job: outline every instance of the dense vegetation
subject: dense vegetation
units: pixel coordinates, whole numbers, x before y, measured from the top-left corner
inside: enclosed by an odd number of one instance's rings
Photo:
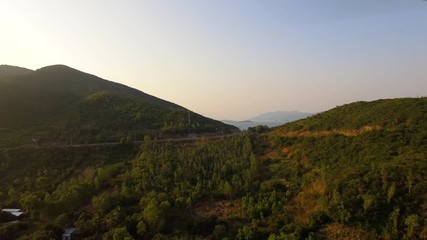
[[[146,137],[139,149],[132,145],[74,148],[11,149],[0,152],[1,207],[23,207],[27,214],[18,224],[6,223],[14,219],[4,214],[0,215],[0,239],[58,239],[64,227],[76,226],[78,236],[82,239],[265,239],[271,240],[294,239],[427,239],[427,98],[359,102],[342,106],[309,118],[271,129],[261,126],[251,129],[251,133],[214,140],[205,139],[194,142],[162,142]]]
[[[253,154],[249,138],[237,136],[213,142],[205,140],[191,144],[163,143],[152,141],[147,137],[137,157],[132,161],[121,161],[117,162],[97,161],[96,166],[88,166],[80,173],[69,173],[70,180],[64,180],[64,174],[50,174],[59,170],[49,168],[32,174],[36,177],[36,181],[15,181],[4,194],[4,204],[8,206],[21,205],[27,212],[32,223],[22,226],[22,231],[11,230],[9,223],[0,228],[0,236],[11,236],[22,239],[33,239],[39,237],[57,236],[62,232],[54,230],[70,226],[77,226],[80,237],[92,239],[115,239],[134,238],[147,239],[171,236],[178,238],[194,235],[205,236],[211,235],[216,230],[215,234],[224,237],[237,234],[226,230],[236,229],[241,223],[239,207],[241,201],[234,201],[246,193],[257,192],[259,177],[257,162]],[[232,214],[223,219],[218,219],[213,215],[204,215],[196,206],[209,208],[211,203],[222,201],[229,205]],[[59,177],[63,181],[56,181]]]
[[[238,130],[236,128],[202,116],[172,103],[162,100],[126,86],[99,78],[62,65],[57,65],[43,68],[23,74],[0,76],[0,145],[15,145],[30,144],[34,142],[41,144],[58,144],[112,142],[117,142],[123,139],[142,140],[146,134],[154,137],[161,138],[192,133],[207,133],[218,134],[223,132]],[[10,69],[6,66],[0,66],[0,71]],[[23,70],[18,67],[17,72]]]
[[[427,116],[427,97],[421,98],[404,98],[379,100],[371,102],[357,102],[341,106],[320,114],[315,115],[303,120],[296,121],[277,128],[277,130],[294,131],[305,131],[340,130],[360,130],[364,127],[377,127],[394,129],[404,127],[416,128],[420,125],[425,125],[425,120]]]
[[[265,160],[275,163],[270,166],[289,173],[281,176],[297,185],[298,192],[294,200],[294,211],[298,221],[312,227],[321,228],[333,223],[339,223],[343,227],[352,227],[354,236],[358,234],[355,229],[362,229],[371,238],[379,236],[385,239],[427,239],[427,99],[427,98],[405,99],[381,100],[369,103],[360,102],[342,106],[321,114],[274,129],[269,135],[270,146],[273,150]],[[290,174],[290,169],[294,169],[295,175]],[[282,230],[279,235],[287,232]]]

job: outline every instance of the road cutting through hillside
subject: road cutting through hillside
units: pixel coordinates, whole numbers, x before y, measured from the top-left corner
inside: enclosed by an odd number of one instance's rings
[[[0,147],[0,150],[4,150],[27,149],[34,149],[57,148],[69,148],[92,147],[109,146],[135,144],[134,145],[142,144],[145,142],[142,140],[133,141],[128,143],[118,142],[97,143],[83,144],[54,144],[56,143],[48,144],[41,144],[37,145],[33,144],[22,145],[13,147]],[[239,133],[234,133],[221,135],[209,136],[204,136],[188,137],[180,138],[158,139],[154,139],[149,141],[159,143],[166,142],[191,142],[204,139],[211,140],[220,139],[228,137],[236,136],[244,134],[241,132],[237,132]]]

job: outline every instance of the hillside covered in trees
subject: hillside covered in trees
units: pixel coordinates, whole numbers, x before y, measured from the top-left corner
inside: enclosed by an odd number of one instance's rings
[[[33,71],[17,67],[2,65],[0,69],[0,145],[19,145],[36,143],[41,144],[68,144],[110,142],[117,142],[121,140],[142,140],[145,135],[158,138],[195,133],[203,133],[218,134],[224,132],[237,131],[235,127],[199,115],[173,103],[152,96],[135,89],[113,82],[61,65],[50,66]]]
[[[9,223],[13,218],[3,213],[0,218],[0,239],[59,239],[64,228],[74,226],[80,239],[264,239],[272,240],[293,239],[427,239],[427,98],[413,98],[351,103],[308,118],[255,134],[246,133],[221,139],[204,139],[187,142],[160,142],[146,136],[143,145],[90,146],[79,148],[0,149],[0,176],[1,182],[0,205],[5,208],[22,207],[27,214],[16,223]]]
[[[356,239],[363,235],[365,240],[379,237],[385,239],[427,239],[427,98],[403,99],[380,100],[372,102],[358,102],[342,106],[320,114],[273,129],[264,137],[268,142],[267,153],[262,157],[279,176],[294,184],[296,191],[289,207],[295,222],[307,226],[316,231],[319,237],[327,235],[331,239],[343,238]],[[286,239],[279,236],[286,236],[287,232],[285,228],[276,234],[278,239]]]

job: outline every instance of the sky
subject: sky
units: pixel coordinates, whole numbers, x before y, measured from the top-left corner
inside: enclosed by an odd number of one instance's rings
[[[384,98],[427,96],[427,1],[419,0],[182,0],[7,0],[0,0],[0,63],[35,69],[54,64],[63,64],[100,77],[127,85],[147,93],[178,104],[206,116],[217,119],[244,120],[269,111],[286,111],[321,112],[337,106],[356,101],[367,101]]]

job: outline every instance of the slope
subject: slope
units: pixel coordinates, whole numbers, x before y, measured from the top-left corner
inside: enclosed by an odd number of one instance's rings
[[[375,126],[389,128],[393,128],[405,126],[423,125],[423,121],[427,118],[427,97],[421,98],[411,98],[389,99],[379,100],[371,102],[357,102],[340,106],[320,114],[315,115],[306,119],[294,122],[277,128],[278,131],[282,130],[287,131],[326,131],[334,129],[345,130],[349,130],[360,129],[367,126]]]
[[[61,142],[72,141],[76,143],[94,142],[117,141],[121,138],[135,138],[142,139],[144,135],[158,136],[168,134],[182,134],[192,132],[212,133],[222,130],[234,130],[234,128],[214,120],[203,117],[182,107],[120,84],[102,79],[98,77],[61,65],[42,68],[29,74],[4,77],[0,79],[0,144],[15,144],[30,143],[32,138],[40,142]]]
[[[19,75],[29,74],[33,72],[33,70],[28,69],[15,66],[5,65],[0,65],[0,77],[5,77]]]
[[[293,193],[286,206],[288,213],[292,215],[294,224],[305,227],[304,235],[312,232],[313,236],[329,239],[345,239],[345,233],[347,238],[371,239],[380,237],[385,239],[420,238],[426,237],[427,231],[427,161],[427,98],[404,98],[366,102],[358,102],[345,105],[305,119],[277,127],[263,137],[269,142],[263,150],[261,159],[268,167],[272,179],[284,180]],[[276,235],[292,234],[283,228]],[[412,231],[407,231],[417,225]]]

